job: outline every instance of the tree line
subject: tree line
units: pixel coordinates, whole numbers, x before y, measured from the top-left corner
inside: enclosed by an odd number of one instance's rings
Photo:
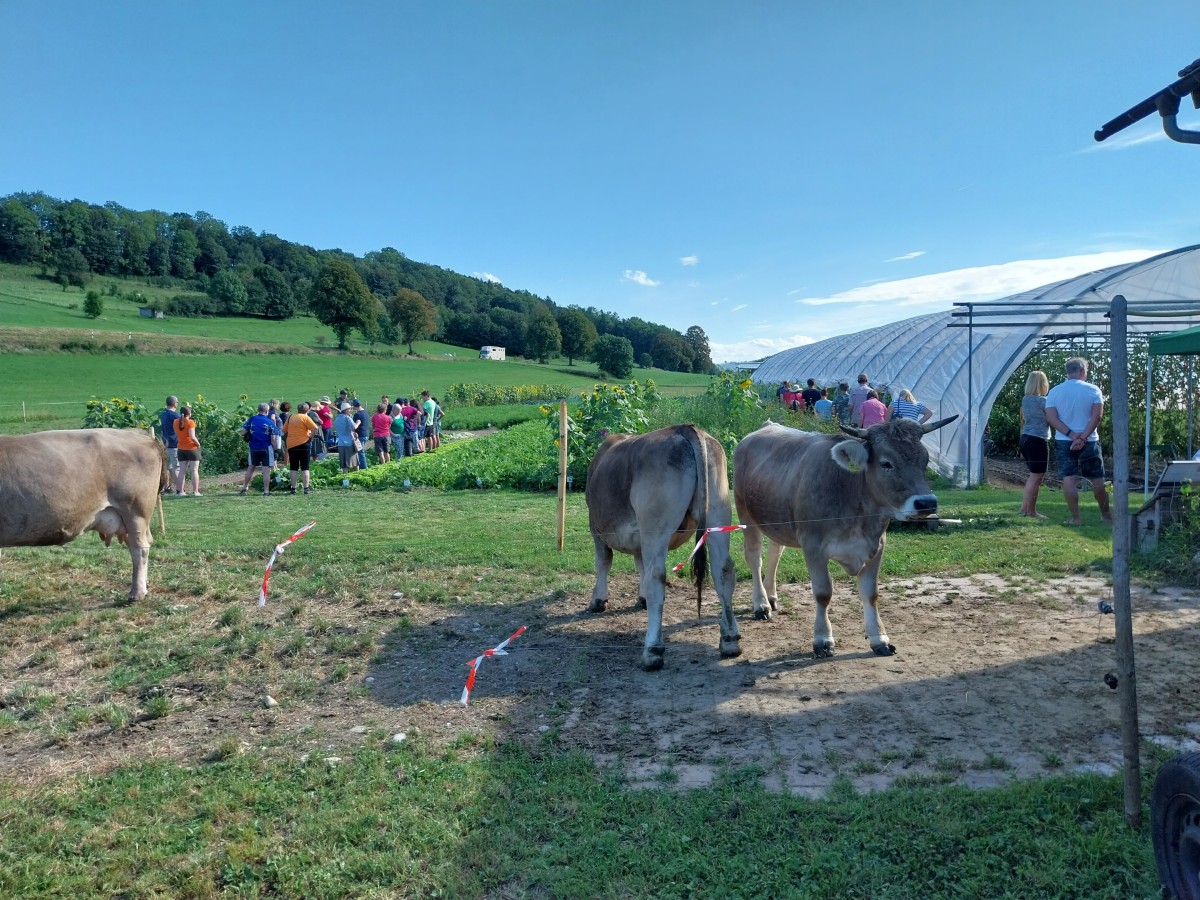
[[[130,210],[112,201],[103,205],[57,199],[40,192],[16,192],[0,199],[0,262],[41,265],[43,274],[66,286],[83,287],[93,275],[140,278],[158,286],[180,290],[164,306],[167,314],[188,316],[251,316],[279,319],[310,312],[335,332],[343,348],[350,333],[357,330],[367,341],[400,344],[431,337],[462,346],[505,345],[509,353],[546,361],[559,356],[594,360],[607,373],[625,378],[636,364],[675,371],[710,372],[714,367],[704,329],[694,325],[684,333],[637,317],[625,318],[593,307],[559,306],[552,299],[410,259],[390,246],[358,257],[339,249],[320,250],[244,226],[231,227],[204,211],[193,214]]]

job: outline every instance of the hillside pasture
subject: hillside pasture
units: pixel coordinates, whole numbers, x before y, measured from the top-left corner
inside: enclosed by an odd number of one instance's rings
[[[633,896],[694,894],[884,896],[989,895],[998,883],[1015,896],[1152,896],[1155,882],[1148,836],[1121,825],[1116,696],[1102,681],[1113,665],[1112,618],[1097,614],[1109,534],[1102,526],[1065,530],[1015,517],[1016,490],[941,491],[943,514],[964,520],[958,529],[894,528],[882,576],[881,613],[899,652],[888,659],[869,654],[851,580],[838,576],[832,614],[840,649],[834,660],[811,659],[812,604],[801,555],[789,550],[781,562],[782,611],[773,623],[753,622],[739,536],[733,536],[744,657],[721,662],[716,651],[716,602],[710,585],[699,622],[688,582],[670,579],[665,670],[646,674],[636,666],[646,614],[636,609],[633,563],[618,555],[609,613],[585,613],[594,575],[583,498],[568,497],[566,550],[554,549],[554,497],[501,491],[373,493],[329,489],[308,497],[244,498],[221,487],[166,505],[167,531],[152,550],[150,600],[123,604],[124,559],[91,540],[61,548],[5,550],[0,565],[1,684],[0,894],[133,892],[202,897],[228,890],[285,895]],[[1200,719],[1200,700],[1185,674],[1200,624],[1200,602],[1189,592],[1139,591],[1135,621],[1145,736],[1176,747]],[[484,661],[469,707],[458,703],[469,660],[522,626],[530,627],[506,657]],[[254,605],[269,548],[311,518],[318,525],[278,559],[265,608]],[[1046,497],[1047,514],[1062,515],[1061,497]]]

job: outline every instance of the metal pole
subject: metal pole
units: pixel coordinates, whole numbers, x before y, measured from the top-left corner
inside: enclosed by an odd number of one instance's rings
[[[1112,370],[1111,374],[1113,447],[1113,603],[1115,615],[1118,687],[1120,703],[1124,768],[1124,804],[1125,820],[1130,828],[1139,829],[1141,825],[1141,782],[1138,721],[1129,570],[1131,519],[1129,513],[1129,438],[1127,318],[1127,303],[1124,295],[1116,295],[1112,301],[1111,324]]]
[[[559,473],[558,496],[557,535],[557,548],[560,552],[564,550],[565,536],[565,523],[567,476],[568,444],[568,418],[566,401],[560,401],[559,414]]]
[[[1144,445],[1144,479],[1143,502],[1148,501],[1150,474],[1151,413],[1152,401],[1152,364],[1153,358],[1149,351],[1149,345],[1147,345],[1146,386],[1145,430]]]
[[[973,399],[973,322],[974,312],[973,305],[968,305],[969,316],[968,321],[968,386],[967,409],[967,488],[972,487],[974,431]]]
[[[1187,358],[1187,397],[1188,421],[1187,456],[1190,459],[1195,451],[1194,440],[1194,418],[1195,414],[1194,403],[1193,362],[1193,358],[1190,354]]]

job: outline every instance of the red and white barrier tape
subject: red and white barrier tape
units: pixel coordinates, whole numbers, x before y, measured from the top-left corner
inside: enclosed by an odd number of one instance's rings
[[[484,651],[484,653],[467,663],[469,670],[466,683],[461,698],[461,702],[464,706],[468,705],[469,695],[473,687],[478,669],[484,658],[508,655],[504,648],[512,641],[526,631],[526,626],[522,625],[517,631],[495,648]]]
[[[716,526],[705,529],[689,554],[683,561],[672,569],[673,574],[681,571],[697,552],[704,543],[709,533],[716,533],[731,532],[739,530],[744,530],[747,526],[738,524],[740,525]]]
[[[269,580],[273,565],[278,555],[284,552],[288,546],[297,540],[317,524],[314,519],[284,541],[276,546],[266,567],[258,601],[259,608],[265,606]]]

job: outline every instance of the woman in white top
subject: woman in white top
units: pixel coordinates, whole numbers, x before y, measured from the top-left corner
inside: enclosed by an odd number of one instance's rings
[[[923,404],[917,401],[909,389],[902,389],[888,408],[887,421],[902,418],[913,420],[923,424],[932,417],[932,411]]]

